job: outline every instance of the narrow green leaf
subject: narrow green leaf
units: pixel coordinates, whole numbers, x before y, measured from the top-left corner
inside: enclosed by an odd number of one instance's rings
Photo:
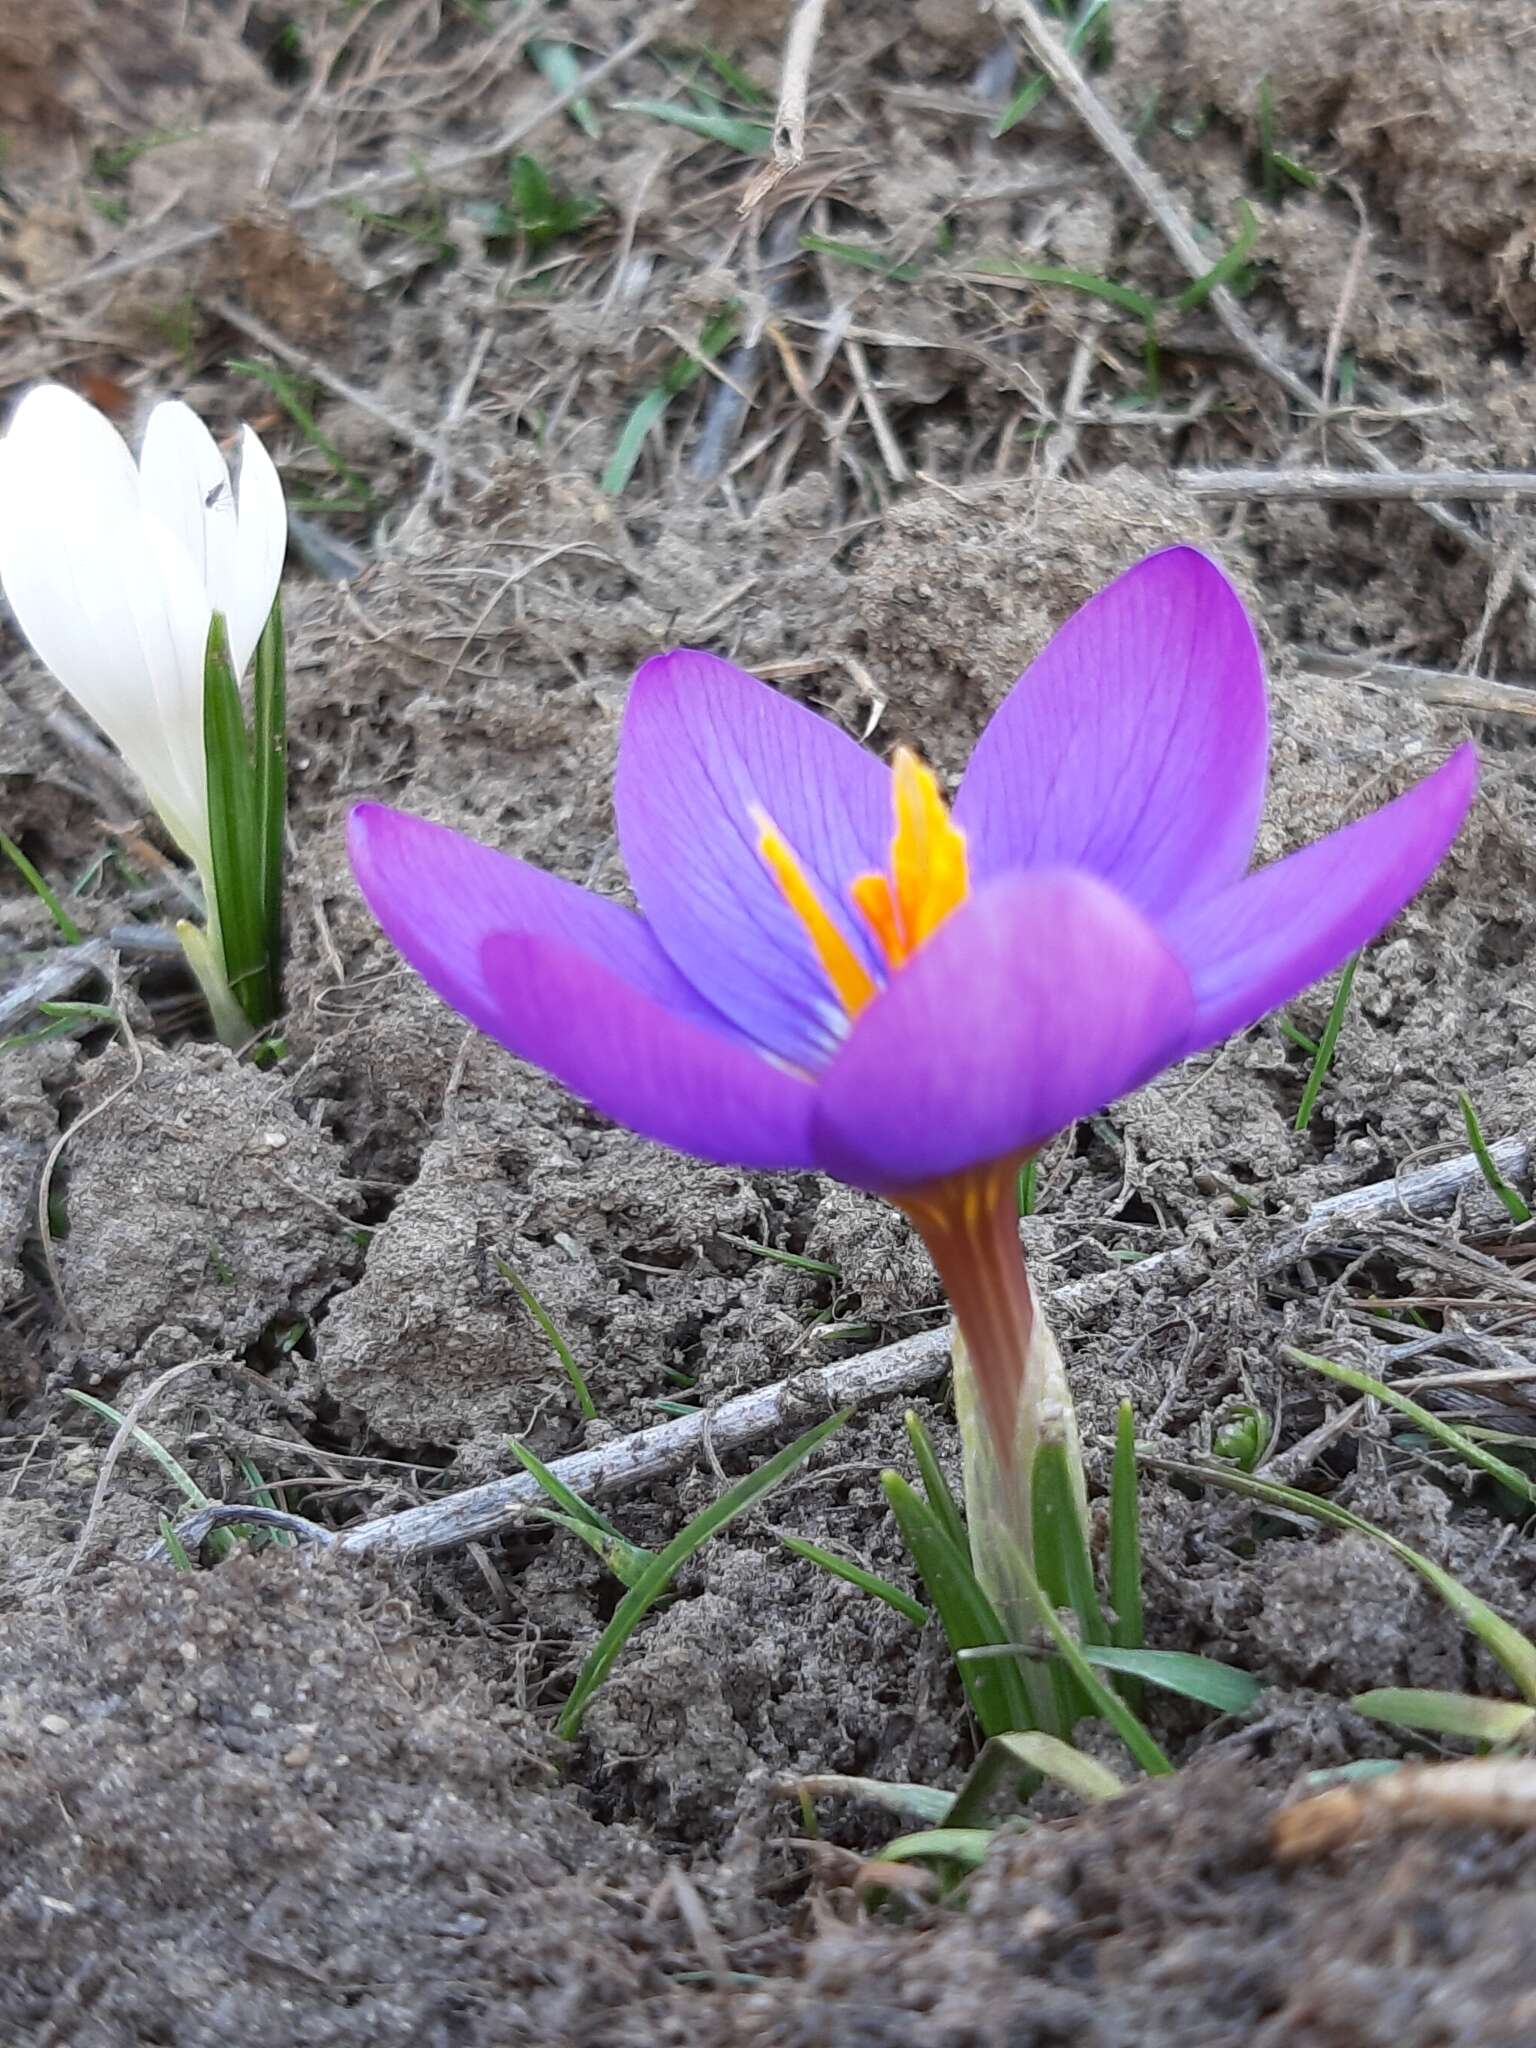
[[[0,851],[15,867],[27,884],[42,902],[63,938],[71,945],[82,943],[84,935],[80,927],[65,909],[56,893],[16,842],[0,830]]]
[[[1080,1640],[1104,1642],[1108,1634],[1097,1598],[1091,1562],[1065,1446],[1055,1441],[1042,1444],[1036,1455],[1029,1486],[1034,1571],[1052,1609],[1068,1609],[1076,1618]],[[1076,1685],[1069,1669],[1058,1659],[1049,1665],[1061,1728],[1068,1730],[1093,1708],[1090,1698]]]
[[[944,1534],[962,1558],[970,1559],[968,1532],[964,1514],[944,1474],[931,1438],[920,1417],[912,1409],[905,1412],[904,1424],[929,1507],[936,1517]]]
[[[567,1486],[525,1445],[514,1439],[508,1439],[507,1444],[512,1454],[560,1510],[617,1540],[624,1540],[614,1524]]]
[[[772,144],[772,126],[728,113],[723,109],[704,111],[680,103],[651,99],[614,102],[614,111],[631,113],[679,126],[700,137],[722,144],[740,154],[748,156],[766,154]]]
[[[1059,1738],[1039,1731],[999,1735],[986,1743],[948,1810],[940,1818],[949,1827],[979,1826],[1001,1786],[1025,1773],[1050,1779],[1093,1804],[1113,1797],[1125,1788],[1116,1772]]]
[[[888,1470],[880,1476],[882,1489],[953,1650],[1007,1644],[1007,1633],[976,1579],[968,1559],[951,1541],[938,1514],[900,1475]],[[986,1737],[1031,1727],[1035,1719],[1017,1659],[1003,1657],[980,1662],[958,1660],[962,1684]]]
[[[273,1021],[279,1013],[283,933],[283,881],[284,875],[287,779],[286,652],[280,596],[274,602],[257,644],[254,662],[252,724],[254,763],[256,830],[261,859],[262,915],[272,1009],[263,1022]]]
[[[1038,1169],[1038,1159],[1032,1156],[1019,1171],[1017,1189],[1017,1210],[1021,1218],[1033,1215],[1036,1209]]]
[[[367,512],[374,505],[374,496],[365,478],[348,464],[335,443],[322,431],[296,380],[278,366],[251,359],[228,359],[223,366],[228,372],[257,380],[280,405],[303,436],[325,460],[343,487],[344,496],[333,501],[316,501],[309,509]]]
[[[1281,1354],[1288,1360],[1317,1372],[1357,1393],[1376,1398],[1411,1419],[1417,1426],[1460,1457],[1492,1477],[1524,1503],[1536,1502],[1536,1487],[1528,1476],[1496,1455],[1459,1428],[1389,1385],[1359,1370],[1289,1346]]]
[[[1331,1065],[1349,1001],[1361,954],[1357,952],[1350,959],[1344,969],[1303,1091],[1294,1126],[1296,1133],[1304,1133],[1308,1128],[1324,1081]]]
[[[575,1739],[590,1701],[640,1621],[665,1592],[679,1568],[711,1538],[767,1495],[848,1418],[846,1409],[818,1424],[736,1484],[688,1523],[654,1559],[645,1576],[629,1590],[584,1663],[560,1717],[557,1730],[564,1740]]]
[[[684,353],[675,358],[660,382],[641,397],[627,418],[616,447],[600,480],[600,489],[607,495],[620,495],[627,486],[651,428],[661,419],[672,398],[687,388],[700,375],[700,362]],[[706,359],[718,354],[734,335],[739,317],[734,306],[716,316],[701,332],[697,354]]]
[[[1161,1688],[1231,1715],[1249,1711],[1264,1689],[1262,1681],[1238,1667],[1193,1653],[1083,1644],[1083,1655],[1094,1667],[1145,1679]]]
[[[922,266],[916,263],[894,259],[864,245],[842,241],[807,231],[800,236],[800,248],[811,253],[821,253],[895,282],[913,282],[922,275]]]
[[[855,1799],[875,1805],[906,1818],[927,1822],[941,1822],[947,1817],[954,1802],[954,1795],[945,1789],[835,1774],[818,1774],[796,1780],[796,1795],[812,1800],[823,1797]]]
[[[130,1431],[133,1439],[154,1461],[195,1509],[209,1506],[208,1497],[173,1454],[141,1426],[132,1425]],[[126,1418],[107,1402],[83,1390],[66,1388],[65,1396],[108,1422],[116,1432],[124,1427]],[[238,1549],[236,1531],[227,1528],[213,1531],[208,1538],[209,1550],[220,1560]]]
[[[1231,282],[1246,262],[1257,238],[1259,222],[1251,206],[1241,199],[1238,203],[1239,229],[1233,242],[1213,266],[1185,288],[1174,301],[1176,312],[1183,313],[1193,311],[1205,302],[1214,290]]]
[[[221,613],[212,615],[204,665],[204,728],[212,863],[210,929],[217,931],[225,977],[248,1023],[259,1029],[273,1018],[266,910],[267,867],[258,808],[258,786],[238,683],[231,664],[226,623]]]
[[[694,53],[713,70],[728,90],[746,105],[765,108],[772,105],[771,96],[739,66],[722,53],[705,44],[699,44],[694,47]]]
[[[919,1628],[925,1626],[930,1617],[929,1610],[903,1589],[855,1562],[798,1537],[781,1535],[779,1541],[792,1553],[818,1566],[832,1575],[859,1588],[885,1603]]]
[[[840,1278],[840,1269],[835,1265],[734,1233],[721,1232],[723,1240],[758,1257],[795,1269],[833,1278]]]
[[[1143,1647],[1144,1637],[1139,1478],[1132,1402],[1126,1398],[1118,1405],[1108,1513],[1108,1542],[1109,1598],[1114,1618],[1109,1636],[1115,1647],[1134,1650]],[[1127,1675],[1119,1687],[1132,1708],[1139,1711],[1142,1697],[1140,1679]]]
[[[999,116],[990,131],[991,139],[999,139],[1032,112],[1051,91],[1050,81],[1044,74],[1036,73],[1030,76]],[[1073,23],[1066,39],[1067,49],[1075,55],[1100,30],[1108,10],[1109,0],[1088,0]]]
[[[507,1262],[493,1253],[493,1263],[498,1271],[513,1287],[525,1309],[548,1339],[575,1393],[583,1416],[589,1420],[595,1419],[598,1412],[585,1378],[568,1343],[539,1299]]]
[[[932,1859],[958,1863],[969,1869],[978,1867],[984,1858],[995,1830],[934,1828],[921,1833],[897,1837],[880,1851],[880,1860],[891,1862]]]
[[[528,45],[529,56],[557,96],[570,92],[580,81],[582,72],[577,53],[569,44],[537,38]],[[593,141],[600,140],[602,131],[590,99],[583,96],[572,100],[566,111],[569,119]]]
[[[174,1525],[168,1516],[161,1514],[159,1524],[161,1538],[173,1567],[180,1572],[189,1573],[194,1569],[193,1563]]]
[[[1508,1182],[1500,1172],[1487,1145],[1475,1110],[1467,1093],[1462,1090],[1458,1098],[1470,1146],[1484,1179],[1490,1190],[1503,1205],[1516,1226],[1531,1222],[1532,1210],[1521,1195]]]
[[[1536,1644],[1436,1563],[1375,1524],[1329,1500],[1233,1468],[1159,1459],[1158,1468],[1171,1474],[1207,1484],[1272,1507],[1278,1507],[1378,1541],[1428,1582],[1457,1616],[1499,1662],[1528,1702],[1536,1706]]]
[[[655,1553],[623,1537],[612,1534],[588,1520],[541,1504],[529,1504],[525,1511],[539,1520],[564,1529],[587,1545],[607,1568],[629,1589],[638,1585],[655,1561]]]
[[[1536,1725],[1536,1706],[1433,1689],[1383,1688],[1356,1695],[1349,1702],[1357,1711],[1391,1725],[1412,1730],[1456,1736],[1493,1746],[1523,1741]]]
[[[1007,257],[995,257],[977,261],[971,267],[972,274],[1004,282],[1013,280],[1060,285],[1096,298],[1139,317],[1150,327],[1159,314],[1157,302],[1142,292],[1099,275],[1072,268]]]

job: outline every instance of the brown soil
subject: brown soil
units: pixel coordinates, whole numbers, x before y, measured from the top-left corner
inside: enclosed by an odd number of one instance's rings
[[[1379,1685],[1506,1688],[1430,1590],[1374,1547],[1147,1476],[1148,1640],[1230,1659],[1267,1681],[1246,1725],[1168,1701],[1148,1709],[1179,1773],[1084,1815],[1043,1797],[949,1902],[858,1902],[848,1873],[896,1830],[875,1808],[823,1800],[812,1848],[788,1786],[809,1771],[956,1785],[975,1748],[942,1646],[781,1547],[782,1531],[907,1574],[877,1479],[905,1450],[895,1405],[858,1415],[790,1485],[701,1554],[623,1656],[570,1749],[553,1717],[618,1595],[590,1551],[537,1530],[391,1573],[270,1547],[183,1576],[143,1559],[179,1495],[145,1454],[68,1397],[86,1391],[127,1409],[212,1497],[248,1498],[251,1468],[294,1509],[337,1527],[509,1470],[511,1434],[550,1457],[935,1323],[942,1310],[929,1263],[896,1213],[810,1177],[727,1173],[649,1151],[465,1031],[393,961],[350,885],[339,827],[358,796],[403,802],[597,887],[622,890],[606,786],[628,673],[660,644],[713,645],[848,725],[957,769],[989,709],[1063,616],[1123,564],[1171,537],[1213,547],[1251,596],[1272,656],[1276,737],[1267,855],[1358,815],[1474,733],[1485,792],[1456,852],[1362,967],[1313,1124],[1293,1130],[1309,1060],[1267,1024],[1053,1146],[1027,1241],[1044,1280],[1103,1279],[1062,1326],[1097,1490],[1114,1402],[1129,1392],[1150,1450],[1187,1458],[1238,1401],[1274,1416],[1289,1475],[1424,1549],[1521,1625],[1536,1614],[1536,1557],[1497,1494],[1375,1414],[1307,1442],[1337,1405],[1280,1357],[1289,1342],[1401,1374],[1530,1364],[1528,1289],[1506,1231],[1410,1219],[1340,1255],[1258,1273],[1286,1217],[1465,1141],[1456,1096],[1468,1089],[1492,1137],[1532,1131],[1536,840],[1527,707],[1433,677],[1536,678],[1531,515],[1466,506],[1474,547],[1406,504],[1199,506],[1172,472],[1206,464],[1357,463],[1346,426],[1405,468],[1533,463],[1536,40],[1521,0],[1121,5],[1099,87],[1218,257],[1248,202],[1259,220],[1244,304],[1270,352],[1346,409],[1326,430],[1303,419],[1205,307],[1163,318],[1160,388],[1148,391],[1138,321],[1063,287],[982,282],[991,255],[1076,266],[1171,301],[1185,282],[1141,205],[1054,100],[995,142],[989,117],[1020,81],[998,17],[953,4],[831,6],[811,95],[811,155],[767,221],[739,227],[740,156],[616,103],[668,96],[703,41],[772,93],[786,8],[710,6],[594,94],[601,135],[556,116],[526,140],[558,187],[604,202],[586,230],[532,252],[506,227],[505,149],[341,206],[288,201],[480,144],[548,103],[528,35],[607,54],[640,11],[419,4],[55,8],[0,2],[0,387],[61,374],[129,420],[150,395],[181,390],[221,428],[257,418],[304,513],[290,574],[295,848],[285,1056],[261,1069],[199,1042],[187,983],[165,958],[128,956],[125,1043],[99,1027],[0,1057],[0,2038],[21,2048],[702,2043],[1490,2048],[1536,2039],[1536,1873],[1528,1840],[1426,1825],[1287,1871],[1270,1858],[1267,1818],[1306,1773],[1413,1748],[1347,1703]],[[175,878],[112,766],[55,717],[57,693],[13,645],[0,684],[0,821],[95,929],[179,915]],[[724,303],[766,333],[735,354],[676,396],[620,495],[598,488],[626,416]],[[627,1534],[656,1545],[720,1490],[706,1465],[613,1506]],[[4,868],[0,957],[18,980],[52,957],[47,914]],[[1456,1418],[1533,1434],[1520,1378],[1423,1392]],[[534,1288],[585,1368],[600,1417],[591,1423],[504,1269]],[[241,360],[282,366],[358,491]],[[909,266],[890,275],[799,247],[809,231]],[[939,1395],[917,1405],[950,1456],[953,1418]],[[1323,986],[1291,1013],[1315,1037],[1334,994]],[[1263,163],[1265,134],[1317,187]],[[1123,1254],[1186,1250],[1145,1275]]]

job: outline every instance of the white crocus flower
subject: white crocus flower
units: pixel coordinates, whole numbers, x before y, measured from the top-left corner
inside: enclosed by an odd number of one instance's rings
[[[199,871],[213,912],[209,815],[203,721],[204,661],[213,611],[224,614],[235,675],[243,675],[273,604],[285,550],[286,516],[281,484],[270,458],[250,428],[243,429],[236,483],[209,431],[184,402],[161,402],[150,415],[137,467],[121,436],[97,409],[61,385],[41,385],[23,397],[0,444],[0,584],[21,631],[54,676],[117,746],[167,827]]]

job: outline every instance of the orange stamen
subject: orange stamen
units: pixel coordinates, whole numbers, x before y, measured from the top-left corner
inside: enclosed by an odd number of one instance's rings
[[[758,831],[758,849],[793,912],[805,927],[819,962],[844,1010],[856,1017],[877,992],[875,982],[820,898],[815,886],[785,838],[762,809],[754,805],[752,815]]]

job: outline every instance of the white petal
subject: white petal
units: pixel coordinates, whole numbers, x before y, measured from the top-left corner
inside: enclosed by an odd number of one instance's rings
[[[228,614],[237,594],[237,514],[227,464],[204,423],[182,401],[164,401],[151,411],[140,454],[139,471],[143,508],[180,543],[214,607]]]
[[[238,494],[238,546],[235,591],[227,612],[232,658],[237,675],[243,675],[276,597],[287,543],[286,507],[279,475],[258,436],[247,426],[242,429]]]
[[[127,445],[105,416],[73,392],[58,384],[44,384],[31,389],[16,406],[3,441],[10,454],[11,479],[6,488],[27,496],[40,478],[51,484],[65,483],[81,507],[102,522],[128,517],[138,506],[139,483]]]

